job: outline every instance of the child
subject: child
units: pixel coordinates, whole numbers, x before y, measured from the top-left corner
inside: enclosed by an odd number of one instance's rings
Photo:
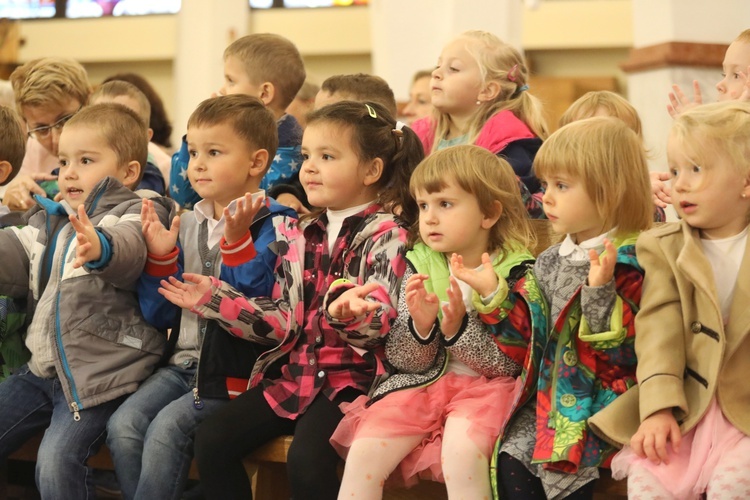
[[[326,207],[300,223],[277,226],[276,284],[270,297],[247,298],[218,279],[185,274],[186,284],[173,279],[162,282],[165,296],[179,306],[191,308],[202,317],[216,319],[235,336],[275,347],[260,356],[253,370],[250,389],[208,417],[197,430],[194,449],[206,498],[252,498],[250,485],[242,462],[243,456],[279,435],[295,434],[286,459],[293,498],[334,498],[338,491],[338,455],[328,441],[343,415],[337,406],[367,392],[384,374],[383,340],[396,314],[395,306],[404,266],[406,231],[400,227],[393,215],[382,210],[383,206],[397,207],[408,199],[408,177],[423,155],[419,140],[408,127],[399,131],[394,120],[380,104],[344,102],[324,107],[309,115],[302,146],[305,159],[300,178],[314,206]],[[236,263],[251,256],[247,250],[238,253]]]
[[[748,389],[748,289],[747,225],[750,209],[750,103],[730,102],[705,105],[682,113],[673,124],[668,144],[668,160],[673,179],[673,200],[681,221],[642,234],[637,243],[638,256],[646,274],[641,310],[636,318],[639,385],[591,420],[592,427],[611,441],[629,445],[612,460],[613,478],[628,477],[628,494],[633,498],[739,498],[750,496],[747,472],[750,468],[750,393]]]
[[[540,102],[528,92],[528,72],[522,56],[517,50],[490,33],[482,31],[467,31],[447,44],[440,55],[436,69],[432,72],[432,105],[437,109],[437,119],[427,118],[413,122],[413,128],[420,137],[427,153],[458,144],[476,144],[506,158],[526,188],[520,187],[531,216],[542,216],[537,203],[529,197],[542,188],[532,168],[532,162],[539,147],[548,134]]]
[[[653,209],[650,196],[647,165],[641,141],[621,120],[611,117],[595,117],[571,123],[555,132],[541,147],[535,163],[538,175],[547,184],[543,199],[545,212],[555,232],[567,234],[565,240],[543,252],[535,262],[534,273],[549,308],[549,338],[539,343],[545,348],[533,351],[535,368],[527,377],[537,377],[536,404],[528,404],[517,413],[499,450],[499,495],[504,498],[591,498],[599,467],[607,467],[614,449],[588,430],[586,420],[635,383],[635,368],[633,315],[637,312],[643,274],[635,258],[634,244],[637,234],[650,226]]]
[[[299,149],[303,130],[294,118],[285,112],[304,82],[306,74],[301,56],[293,43],[280,35],[265,33],[242,36],[224,50],[224,84],[219,91],[219,95],[245,94],[257,97],[272,111],[276,120],[279,142],[276,154],[268,171],[261,182],[260,188],[269,191],[270,196],[277,196],[269,190],[277,185],[293,182],[298,176],[301,160]],[[187,179],[189,155],[184,139],[181,148],[173,157],[169,190],[172,198],[185,208],[192,208],[201,198],[193,189]]]
[[[314,109],[315,98],[320,89],[319,86],[308,78],[303,84],[293,100],[287,108],[287,113],[295,118],[303,130],[306,125],[306,115]]]
[[[409,100],[403,109],[403,115],[409,123],[422,118],[428,117],[432,115],[433,109],[431,102],[431,80],[432,70],[420,70],[415,73],[413,77],[409,95]]]
[[[559,121],[560,128],[576,120],[598,116],[613,116],[621,120],[643,140],[642,127],[640,118],[635,108],[625,99],[616,93],[608,91],[590,91],[579,98],[564,112]],[[653,218],[654,222],[666,222],[666,214],[664,209],[671,201],[669,197],[669,190],[662,182],[670,179],[670,174],[665,172],[649,172],[652,189],[653,201],[655,206]]]
[[[232,337],[218,328],[215,322],[206,322],[191,312],[174,306],[157,293],[160,279],[173,276],[180,280],[183,271],[222,278],[249,296],[270,296],[274,280],[272,272],[277,257],[269,246],[275,238],[274,225],[287,224],[286,218],[295,216],[293,211],[270,200],[261,208],[264,196],[258,187],[275,153],[277,141],[273,115],[257,98],[240,94],[207,99],[195,110],[188,121],[187,142],[190,154],[188,176],[202,200],[180,218],[176,218],[170,231],[163,227],[154,214],[152,204],[143,202],[142,222],[149,253],[149,262],[139,284],[139,297],[144,317],[161,329],[173,328],[169,341],[168,364],[153,375],[122,405],[109,421],[107,438],[124,498],[180,498],[187,481],[192,458],[192,440],[196,426],[212,412],[247,387],[249,372],[257,357],[256,345]],[[258,253],[250,262],[237,266],[233,255],[252,242]],[[180,245],[176,247],[178,232]]]
[[[119,104],[102,104],[84,108],[66,123],[59,141],[61,204],[38,196],[36,205],[26,215],[29,225],[0,230],[0,247],[3,260],[0,292],[16,298],[28,298],[29,310],[34,311],[25,342],[31,353],[29,363],[0,384],[0,402],[5,410],[0,413],[0,462],[32,436],[46,429],[37,457],[36,478],[42,498],[92,498],[94,493],[85,461],[101,446],[107,420],[127,395],[152,372],[163,351],[165,337],[147,323],[141,315],[134,287],[146,261],[146,246],[138,221],[142,200],[131,190],[138,184],[147,155],[145,126],[136,114]],[[159,216],[166,221],[167,209],[158,204]]]
[[[363,395],[345,409],[345,416],[330,441],[347,460],[339,498],[382,498],[384,481],[401,462],[399,474],[408,485],[426,473],[446,484],[449,498],[491,498],[489,463],[495,441],[506,422],[516,396],[516,378],[522,371],[531,334],[533,314],[544,323],[543,307],[531,271],[534,259],[527,249],[534,244],[534,237],[520,197],[512,167],[482,147],[466,145],[447,148],[428,157],[414,170],[409,187],[419,207],[418,243],[407,254],[407,266],[399,297],[399,314],[386,341],[386,358],[399,370],[376,389],[371,400]]]
[[[4,106],[0,106],[0,186],[4,186],[14,179],[18,173],[21,167],[25,153],[25,136],[22,130],[18,116],[13,109]],[[0,215],[8,214],[9,209],[0,203]]]

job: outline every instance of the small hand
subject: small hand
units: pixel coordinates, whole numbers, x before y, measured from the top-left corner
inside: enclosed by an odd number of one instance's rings
[[[280,204],[289,207],[296,211],[298,215],[303,215],[311,213],[297,197],[290,193],[281,193],[275,200]]]
[[[450,278],[450,286],[447,291],[448,299],[448,303],[442,306],[443,315],[441,323],[441,330],[445,339],[450,339],[457,333],[460,326],[466,313],[466,307],[463,301],[463,296],[457,281],[452,275]]]
[[[405,289],[405,294],[406,304],[413,322],[415,328],[420,334],[425,336],[429,333],[436,321],[440,304],[437,295],[433,293],[428,293],[423,283],[430,278],[425,274],[413,274],[407,281]]]
[[[338,319],[357,317],[376,310],[381,307],[381,303],[377,301],[369,301],[365,298],[371,293],[381,287],[378,283],[370,283],[360,286],[356,286],[345,291],[335,300],[328,306],[328,312],[331,317]]]
[[[141,217],[142,227],[142,232],[147,245],[148,252],[157,256],[163,256],[172,252],[175,248],[179,233],[180,223],[180,216],[175,216],[169,230],[165,229],[154,208],[153,200],[144,199],[142,203]]]
[[[671,188],[665,183],[671,179],[671,174],[667,172],[650,172],[650,178],[653,202],[657,207],[665,208],[672,203],[671,196]]]
[[[635,453],[642,458],[647,458],[653,463],[657,465],[663,461],[665,464],[669,464],[669,459],[666,444],[671,441],[672,448],[675,453],[679,451],[681,439],[680,429],[671,409],[666,409],[659,411],[644,419],[636,433],[631,439],[630,445]]]
[[[588,285],[592,287],[596,287],[604,285],[610,281],[614,275],[614,270],[616,262],[617,252],[613,244],[607,239],[604,240],[605,251],[600,257],[594,248],[589,250],[590,265],[590,269],[588,277]]]
[[[693,80],[693,89],[694,95],[692,100],[689,99],[678,85],[672,85],[673,91],[669,93],[670,104],[667,105],[667,109],[671,117],[675,118],[685,111],[702,104],[702,96],[699,84],[697,80]]]
[[[210,291],[212,286],[210,277],[186,272],[183,276],[184,282],[179,281],[174,277],[170,275],[169,280],[161,280],[158,292],[172,303],[182,308],[190,310],[194,308],[201,299]]]
[[[265,202],[265,196],[259,196],[253,202],[251,193],[246,193],[243,197],[239,198],[236,203],[236,209],[234,215],[230,214],[229,208],[225,207],[223,213],[225,220],[224,238],[227,244],[232,244],[243,238],[248,232],[254,218]]]
[[[485,252],[481,255],[482,263],[482,269],[478,271],[474,269],[468,269],[463,265],[463,256],[453,253],[450,259],[451,270],[454,276],[460,280],[465,282],[478,292],[481,297],[488,297],[498,289],[498,279],[497,274],[494,269],[489,254]]]
[[[101,242],[97,232],[87,215],[83,203],[78,208],[78,218],[74,215],[69,215],[69,219],[76,233],[77,244],[76,251],[76,257],[73,263],[73,268],[79,268],[89,262],[95,261],[101,259]]]
[[[45,198],[47,196],[43,188],[36,182],[35,178],[29,175],[20,174],[8,184],[3,198],[3,202],[9,209],[19,211],[26,210],[32,206],[34,202],[32,198],[33,194],[38,194]],[[37,174],[36,176],[43,180],[49,180],[54,179],[57,177],[46,174]]]

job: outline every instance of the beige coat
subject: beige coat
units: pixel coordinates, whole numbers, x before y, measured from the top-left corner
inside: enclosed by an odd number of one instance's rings
[[[701,248],[698,231],[681,222],[663,225],[642,234],[637,241],[637,257],[645,272],[641,309],[635,319],[638,386],[634,387],[590,419],[589,423],[597,434],[619,446],[627,444],[643,419],[662,409],[672,408],[684,434],[699,422],[707,410],[711,399],[715,396],[726,418],[737,428],[746,434],[750,434],[750,302],[750,246],[746,246],[731,306],[729,324],[724,328],[711,266]]]

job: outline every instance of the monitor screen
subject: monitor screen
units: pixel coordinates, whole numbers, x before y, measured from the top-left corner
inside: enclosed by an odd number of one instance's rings
[[[66,17],[71,18],[85,18],[111,16],[125,16],[159,14],[173,14],[179,12],[181,4],[181,0],[67,0]]]
[[[249,0],[250,7],[261,9],[278,7],[291,8],[305,8],[330,7],[367,5],[370,0]]]
[[[0,0],[0,18],[19,19],[49,18],[54,17],[56,11],[55,4],[55,0]]]

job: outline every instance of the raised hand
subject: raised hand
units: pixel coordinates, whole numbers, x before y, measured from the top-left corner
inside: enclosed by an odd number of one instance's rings
[[[379,309],[381,306],[380,302],[376,302],[365,300],[368,295],[380,287],[379,283],[370,283],[360,286],[356,286],[345,291],[335,300],[328,306],[328,312],[331,317],[338,319],[350,318],[360,316]]]
[[[687,97],[680,87],[676,84],[672,85],[673,91],[669,93],[670,104],[667,105],[667,109],[671,117],[675,118],[685,111],[703,103],[700,86],[697,80],[693,80],[693,91],[694,95],[692,100]]]
[[[172,252],[175,248],[179,233],[180,223],[180,216],[175,216],[168,231],[161,222],[154,208],[153,200],[144,199],[142,203],[141,215],[142,231],[147,245],[147,249],[150,254],[158,256],[163,256]]]
[[[185,273],[183,275],[184,283],[178,280],[171,275],[168,280],[161,280],[158,292],[170,302],[182,308],[190,310],[194,308],[198,303],[211,289],[211,278],[197,274]]]
[[[457,281],[452,275],[450,278],[450,285],[447,291],[448,299],[448,303],[442,306],[443,315],[441,323],[441,330],[445,339],[450,339],[457,333],[460,326],[466,313],[466,307],[463,301],[463,296]]]
[[[77,246],[76,247],[76,257],[73,263],[73,268],[79,268],[89,262],[95,261],[101,259],[101,242],[95,228],[88,217],[83,204],[78,206],[78,218],[74,215],[69,215],[69,219],[76,233]]]
[[[670,442],[674,452],[678,452],[680,447],[681,437],[679,426],[672,412],[672,409],[665,409],[655,413],[643,420],[638,430],[631,439],[630,445],[634,452],[639,456],[643,458],[647,458],[653,463],[657,465],[663,462],[668,465],[669,459],[666,443]]]
[[[650,177],[653,203],[661,208],[665,208],[672,203],[671,196],[671,189],[665,182],[671,180],[671,174],[667,172],[650,172]]]
[[[474,269],[465,268],[463,261],[463,256],[453,253],[450,259],[450,263],[452,274],[460,280],[465,282],[478,292],[481,297],[487,297],[497,290],[498,284],[498,278],[491,261],[489,254],[485,252],[481,255],[482,265],[482,269],[478,271]]]
[[[254,218],[265,202],[265,196],[259,196],[253,201],[251,193],[246,193],[243,197],[239,198],[236,203],[236,209],[234,215],[230,214],[229,209],[225,207],[223,213],[225,220],[224,238],[227,244],[232,244],[238,241],[246,235]]]
[[[601,286],[609,282],[614,277],[614,270],[616,262],[617,252],[613,244],[607,239],[604,240],[605,252],[600,256],[595,249],[589,249],[590,269],[588,277],[588,286],[595,287]]]
[[[425,274],[413,274],[407,281],[405,289],[405,294],[406,304],[413,322],[415,328],[420,334],[425,335],[429,333],[436,321],[440,305],[437,295],[433,293],[428,293],[423,283],[430,278]]]

